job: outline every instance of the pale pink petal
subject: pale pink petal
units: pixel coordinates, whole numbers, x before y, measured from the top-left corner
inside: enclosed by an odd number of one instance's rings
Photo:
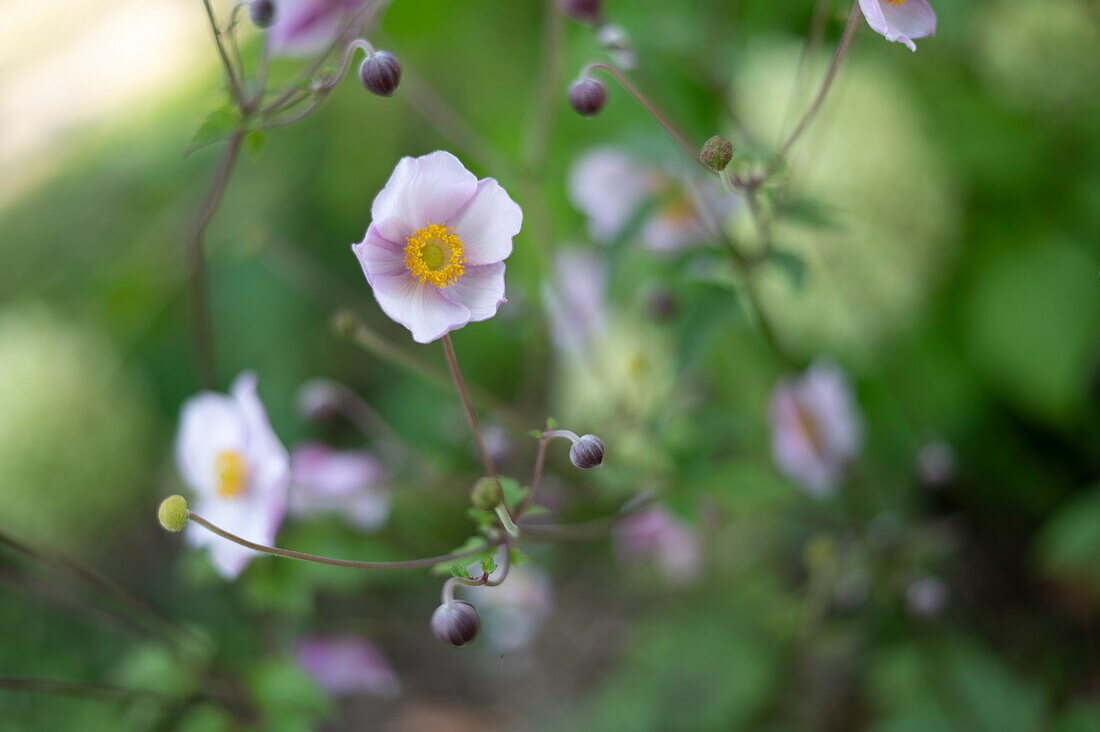
[[[881,34],[889,41],[902,43],[912,50],[917,50],[913,40],[935,34],[936,27],[936,15],[927,0],[906,0],[897,6],[883,0],[860,0],[860,7],[869,26],[876,32]]]
[[[335,39],[352,13],[362,6],[367,0],[275,0],[276,11],[274,21],[266,32],[269,52],[275,56],[303,56],[316,54],[328,47]]]
[[[480,322],[493,317],[500,305],[506,302],[505,293],[505,265],[502,261],[490,264],[468,267],[458,281],[442,290],[445,297],[454,302],[460,303],[470,310],[470,322]]]
[[[334,696],[344,696],[367,692],[389,698],[400,691],[400,683],[386,659],[375,646],[362,638],[354,636],[332,636],[328,637],[314,637],[303,642],[298,649],[298,662],[319,685]]]
[[[377,226],[373,223],[368,228],[364,240],[360,243],[352,245],[352,249],[360,263],[369,284],[373,277],[397,275],[407,272],[404,251],[404,244],[392,242],[385,239],[379,234]]]
[[[443,295],[441,290],[429,284],[422,284],[409,274],[377,276],[371,284],[375,297],[383,311],[392,319],[409,329],[414,339],[420,343],[429,343],[470,322],[472,312],[464,305],[450,300]]]
[[[478,182],[477,192],[467,206],[451,224],[455,229],[455,233],[463,244],[466,261],[472,266],[501,262],[511,254],[513,246],[512,240],[520,231],[523,217],[521,209],[498,184],[494,179],[488,178]]]
[[[273,487],[289,478],[289,455],[272,428],[265,409],[258,396],[256,375],[251,371],[240,374],[231,386],[230,393],[237,402],[247,428],[247,441],[245,456],[249,471],[249,488],[256,486],[263,490],[278,490]]]
[[[374,200],[371,211],[372,225],[376,226],[381,237],[391,242],[403,244],[415,231],[429,223],[448,226],[454,225],[458,215],[477,193],[478,181],[454,155],[444,151],[437,151],[417,158],[405,157],[397,165],[383,189]]]

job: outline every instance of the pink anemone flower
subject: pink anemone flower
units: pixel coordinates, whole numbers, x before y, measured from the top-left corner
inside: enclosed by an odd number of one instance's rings
[[[418,158],[404,157],[372,204],[370,224],[363,241],[352,248],[380,306],[389,317],[409,329],[415,342],[429,343],[469,323],[491,319],[505,300],[504,261],[512,252],[512,239],[521,231],[522,211],[493,178],[477,179],[455,156],[441,150]]]

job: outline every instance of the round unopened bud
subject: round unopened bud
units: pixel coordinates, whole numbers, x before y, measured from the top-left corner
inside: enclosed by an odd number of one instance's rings
[[[584,23],[598,23],[600,18],[603,3],[602,0],[555,0],[558,9],[565,15],[576,21]]]
[[[733,157],[733,146],[729,140],[719,135],[714,135],[702,147],[700,151],[700,158],[706,166],[715,172],[721,172],[728,166]]]
[[[571,106],[576,112],[586,117],[593,117],[601,111],[607,98],[607,90],[605,85],[598,80],[589,78],[578,80],[572,83],[568,91],[568,99]]]
[[[250,18],[254,25],[260,28],[267,28],[274,22],[276,9],[273,0],[254,0],[249,7]]]
[[[468,602],[457,600],[439,606],[433,613],[431,620],[431,626],[434,633],[443,641],[455,646],[462,646],[471,641],[476,635],[480,626],[480,620],[475,607]]]
[[[172,495],[162,501],[158,508],[158,521],[165,530],[172,532],[180,532],[185,526],[188,519],[188,505],[186,499],[180,495]]]
[[[399,84],[401,76],[401,66],[397,58],[392,54],[386,51],[377,51],[364,59],[359,68],[358,73],[360,81],[367,90],[377,95],[386,97],[393,96]]]
[[[591,434],[587,434],[580,437],[572,446],[570,450],[570,459],[574,466],[583,470],[590,470],[598,468],[602,465],[604,454],[604,445],[599,438]]]
[[[333,316],[332,325],[334,333],[340,337],[349,338],[355,334],[359,325],[359,318],[354,312],[347,310],[343,310],[338,312]]]
[[[502,487],[499,480],[489,477],[482,477],[473,486],[470,496],[472,504],[477,508],[484,511],[492,511],[501,503],[503,496]]]

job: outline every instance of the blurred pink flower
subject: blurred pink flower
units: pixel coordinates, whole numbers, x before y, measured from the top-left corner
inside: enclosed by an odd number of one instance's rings
[[[275,15],[273,24],[267,29],[267,41],[270,54],[278,56],[305,56],[319,53],[324,50],[334,41],[352,15],[366,4],[367,0],[275,0]]]
[[[289,470],[287,451],[274,433],[256,391],[256,375],[246,371],[235,380],[228,395],[203,391],[183,404],[175,448],[178,470],[195,495],[194,511],[221,528],[258,543],[272,545],[286,511]],[[234,579],[257,553],[191,524],[187,528],[187,538],[194,546],[209,546],[214,566],[224,578]]]
[[[780,471],[803,486],[812,495],[820,496],[830,493],[841,479],[847,462],[858,453],[862,442],[862,423],[848,383],[843,373],[831,364],[816,362],[800,378],[783,378],[773,392],[770,408],[773,456]]]
[[[299,646],[297,656],[299,664],[316,682],[330,694],[337,697],[348,696],[363,693],[386,697],[396,696],[400,692],[401,684],[386,659],[376,646],[361,637],[353,636],[316,636],[304,640]]]
[[[547,286],[544,292],[544,301],[552,336],[557,347],[567,352],[579,355],[587,349],[593,339],[599,337],[606,327],[608,319],[605,299],[606,289],[606,267],[603,259],[594,252],[572,249],[559,254],[556,261],[554,287]]]
[[[669,585],[682,585],[690,583],[698,578],[702,569],[702,554],[699,539],[690,527],[661,507],[652,506],[624,519],[617,524],[612,535],[614,551],[619,561],[626,564],[642,562],[651,562]]]
[[[888,41],[904,43],[911,51],[916,51],[914,40],[935,34],[937,21],[935,13],[926,0],[859,0],[861,10],[869,26],[876,32],[884,36]]]
[[[301,519],[315,513],[337,512],[352,525],[366,531],[380,528],[388,517],[390,506],[390,492],[383,486],[384,472],[377,460],[364,451],[338,451],[324,445],[311,443],[297,447],[291,457],[290,514]]]
[[[553,608],[553,592],[549,577],[541,571],[528,565],[512,567],[504,583],[496,587],[478,586],[465,588],[470,601],[477,607],[482,617],[481,627],[490,644],[502,651],[515,651],[527,646],[537,635]],[[489,576],[496,582],[502,574],[502,556],[496,558],[498,569]],[[480,567],[470,566],[469,571],[471,576],[478,577],[481,573]]]
[[[573,205],[587,217],[589,232],[594,239],[604,242],[614,239],[648,203],[655,204],[653,211],[647,213],[639,235],[644,246],[653,251],[674,252],[714,236],[710,222],[723,220],[738,206],[739,198],[705,182],[700,183],[645,166],[626,154],[612,148],[597,148],[587,152],[576,160],[569,175],[568,192]]]
[[[381,309],[391,318],[410,330],[415,341],[425,344],[467,324],[493,318],[499,306],[505,302],[504,259],[511,255],[513,238],[521,229],[522,211],[493,178],[478,180],[450,153],[439,151],[418,158],[404,157],[372,204],[371,221],[363,242],[352,246]]]

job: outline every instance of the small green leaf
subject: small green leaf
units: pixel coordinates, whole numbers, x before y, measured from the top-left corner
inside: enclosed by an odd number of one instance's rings
[[[267,135],[265,132],[258,130],[252,130],[247,134],[246,139],[247,146],[249,151],[252,155],[257,156],[261,154],[266,145]]]
[[[527,433],[536,439],[541,439],[542,435],[542,431],[535,429],[536,430],[531,430]]]
[[[558,424],[553,417],[547,417],[547,430],[554,430],[558,429]]]
[[[465,566],[456,563],[450,566],[450,572],[454,577],[461,578],[469,578],[469,574]]]
[[[482,560],[481,565],[483,571],[485,575],[489,575],[497,569],[497,565],[493,557],[489,557]]]
[[[188,153],[227,138],[239,127],[241,121],[239,115],[235,109],[230,107],[222,107],[212,112],[194,134],[188,148]]]

